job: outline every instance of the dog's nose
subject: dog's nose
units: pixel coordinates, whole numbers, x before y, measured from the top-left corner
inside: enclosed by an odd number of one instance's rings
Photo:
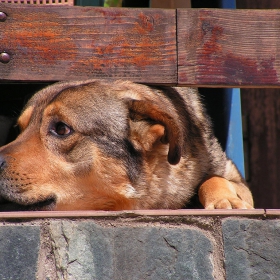
[[[0,171],[4,169],[6,167],[6,163],[5,159],[1,154],[0,157]]]

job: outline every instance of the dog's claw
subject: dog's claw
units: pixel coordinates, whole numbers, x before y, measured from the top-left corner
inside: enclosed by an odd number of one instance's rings
[[[218,209],[253,209],[253,207],[248,203],[238,198],[231,198],[227,199],[226,198],[216,201],[213,202],[206,205],[205,204],[205,209],[209,210]]]

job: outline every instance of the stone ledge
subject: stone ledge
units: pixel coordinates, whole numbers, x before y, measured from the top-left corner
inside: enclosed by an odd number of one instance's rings
[[[99,280],[124,279],[158,280],[165,279],[199,279],[232,280],[239,279],[280,279],[280,272],[278,260],[280,259],[280,216],[274,211],[255,210],[225,211],[185,210],[161,211],[150,211],[99,212],[94,211],[80,212],[25,212],[13,213],[1,213],[0,232],[0,258],[5,261],[0,262],[0,279],[24,280],[35,279],[43,280],[70,279],[86,280],[95,279]]]
[[[224,243],[226,279],[236,280],[245,279],[280,279],[280,268],[279,264],[280,254],[280,220],[269,220],[261,221],[245,219],[235,219],[233,220],[226,220],[222,222],[222,227]]]
[[[56,262],[59,266],[59,270],[58,279],[149,279],[213,279],[213,266],[211,262],[211,256],[213,252],[213,245],[210,239],[199,230],[194,229],[178,228],[149,227],[145,226],[136,227],[132,226],[116,227],[103,227],[88,221],[76,223],[65,221],[59,221],[51,223],[51,234],[55,249],[54,251]]]
[[[0,226],[0,279],[3,280],[9,279],[16,280],[31,280],[36,279],[37,265],[40,248],[40,226],[32,226],[26,225],[24,226]]]

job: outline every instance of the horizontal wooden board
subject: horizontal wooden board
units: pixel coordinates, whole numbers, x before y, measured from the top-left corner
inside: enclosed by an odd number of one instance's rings
[[[134,81],[154,84],[229,87],[280,87],[280,61],[279,38],[280,30],[280,10],[235,10],[213,9],[180,9],[176,10],[154,9],[101,8],[97,7],[60,7],[0,4],[0,11],[7,13],[7,19],[0,21],[0,53],[7,52],[11,59],[8,63],[0,63],[0,81],[49,81],[97,78],[129,79]]]
[[[33,81],[50,81],[92,78],[102,78],[127,79],[139,82],[175,84],[177,83],[176,23],[175,10],[147,9],[128,9],[89,7],[60,7],[0,4],[0,11],[8,15],[5,21],[0,21],[0,53],[7,52],[11,59],[8,63],[0,63],[0,80]]]
[[[229,216],[258,217],[264,217],[265,213],[265,209],[217,209],[213,210],[197,209],[187,209],[169,210],[152,210],[110,211],[45,211],[36,211],[14,212],[0,212],[0,220],[11,219],[19,219],[62,218],[127,218],[134,219],[132,218],[147,217],[165,217],[165,218],[169,217],[198,216],[211,216],[215,217],[220,216]],[[280,215],[279,211],[278,213],[274,213],[274,215]]]
[[[190,85],[244,87],[248,86],[269,87],[279,86],[280,84],[280,15],[280,10],[233,10],[211,9],[179,9],[177,13],[178,31],[178,81],[180,85]]]

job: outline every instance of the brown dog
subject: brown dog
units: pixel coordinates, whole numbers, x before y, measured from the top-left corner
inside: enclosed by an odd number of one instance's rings
[[[196,90],[190,88],[150,87],[130,82],[119,82],[91,81],[57,83],[38,92],[28,103],[18,121],[21,133],[16,140],[0,149],[0,210],[105,210],[181,208],[188,204],[192,197],[198,193],[200,201],[205,208],[253,208],[253,202],[251,194],[233,163],[228,159],[213,135],[210,123],[199,100]]]

